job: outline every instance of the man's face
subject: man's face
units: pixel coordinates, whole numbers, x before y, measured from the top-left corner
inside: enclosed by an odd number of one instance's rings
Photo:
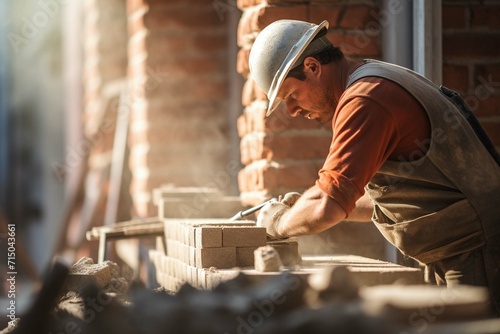
[[[309,74],[305,72],[307,80],[303,81],[290,77],[285,79],[278,94],[287,107],[288,111],[292,117],[301,116],[311,119],[315,119],[322,123],[331,121],[337,104],[334,99],[333,92],[329,92],[324,84],[320,81],[318,77]]]

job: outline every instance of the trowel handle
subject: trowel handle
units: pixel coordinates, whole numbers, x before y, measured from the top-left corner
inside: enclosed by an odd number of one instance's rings
[[[271,199],[251,208],[239,212],[231,218],[228,220],[233,221],[238,220],[243,218],[259,210],[266,205],[270,203],[277,202],[278,202],[278,199],[276,198],[271,198]]]

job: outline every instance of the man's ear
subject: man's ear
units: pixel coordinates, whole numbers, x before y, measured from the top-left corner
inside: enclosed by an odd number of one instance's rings
[[[306,57],[304,60],[304,73],[309,73],[315,76],[319,76],[321,73],[321,65],[317,59],[313,57]]]

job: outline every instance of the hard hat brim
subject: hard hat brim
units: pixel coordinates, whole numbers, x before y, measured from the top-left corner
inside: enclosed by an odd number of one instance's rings
[[[270,115],[277,107],[281,103],[281,99],[276,96],[291,68],[304,52],[311,42],[318,34],[324,28],[328,29],[328,21],[324,20],[318,25],[309,29],[291,49],[275,75],[267,95],[269,100],[268,109],[267,107],[266,117]]]

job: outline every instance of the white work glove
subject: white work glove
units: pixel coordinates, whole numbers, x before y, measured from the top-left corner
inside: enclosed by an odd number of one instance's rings
[[[281,203],[282,203],[290,207],[292,207],[301,196],[301,194],[297,192],[289,192],[288,194],[287,192],[281,201]]]
[[[275,239],[284,238],[277,232],[277,228],[280,222],[281,217],[292,207],[301,195],[298,193],[293,192],[285,194],[283,199],[279,202],[273,202],[266,205],[261,209],[258,215],[256,225],[258,226],[265,227],[268,236]]]

